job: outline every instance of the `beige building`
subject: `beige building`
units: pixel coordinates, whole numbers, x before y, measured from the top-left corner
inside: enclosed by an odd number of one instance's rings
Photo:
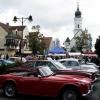
[[[14,55],[19,49],[20,42],[23,36],[23,41],[21,47],[22,45],[22,50],[28,48],[27,45],[27,41],[26,37],[29,33],[28,28],[25,26],[10,26],[9,23],[5,24],[0,22],[0,54],[2,54],[6,55],[6,54],[10,55]]]

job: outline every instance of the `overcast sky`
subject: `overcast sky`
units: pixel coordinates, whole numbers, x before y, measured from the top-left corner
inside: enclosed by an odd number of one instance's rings
[[[33,17],[33,21],[34,22],[30,23],[27,21],[24,22],[24,24],[29,26],[40,25],[41,28],[40,31],[45,36],[51,36],[54,38],[59,38],[61,43],[62,44],[68,36],[70,39],[72,38],[74,34],[73,35],[74,25],[74,14],[77,8],[77,0],[0,0],[0,22],[6,23],[9,22],[11,26],[12,25],[21,25],[21,22],[14,23],[12,20],[15,15],[20,18],[21,17],[27,17],[31,14]],[[78,0],[79,2],[80,11],[82,12],[82,17],[83,19],[82,24],[82,28],[84,31],[85,27],[87,28],[89,33],[91,33],[91,34],[93,38],[93,43],[95,43],[96,37],[97,39],[100,34],[100,0]]]

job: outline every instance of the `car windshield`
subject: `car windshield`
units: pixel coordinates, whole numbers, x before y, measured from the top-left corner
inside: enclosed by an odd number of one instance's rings
[[[51,61],[57,66],[55,67],[59,70],[66,70],[66,67],[64,65],[57,61]]]
[[[50,69],[49,67],[43,67],[39,68],[39,70],[42,76],[49,76],[54,74]]]
[[[78,62],[76,61],[66,61],[66,66],[79,66]]]

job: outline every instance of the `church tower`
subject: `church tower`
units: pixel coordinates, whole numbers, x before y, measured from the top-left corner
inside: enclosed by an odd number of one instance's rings
[[[77,10],[75,12],[74,22],[75,26],[74,33],[75,35],[78,31],[82,30],[82,22],[81,11],[79,9],[79,3],[77,3]]]

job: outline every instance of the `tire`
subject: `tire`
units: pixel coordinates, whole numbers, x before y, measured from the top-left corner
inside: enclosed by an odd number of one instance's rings
[[[16,93],[16,89],[15,85],[11,83],[7,83],[4,87],[3,89],[3,93],[5,96],[10,98],[15,97]]]
[[[62,100],[78,100],[78,96],[74,90],[70,89],[66,90],[65,90],[62,95]]]

